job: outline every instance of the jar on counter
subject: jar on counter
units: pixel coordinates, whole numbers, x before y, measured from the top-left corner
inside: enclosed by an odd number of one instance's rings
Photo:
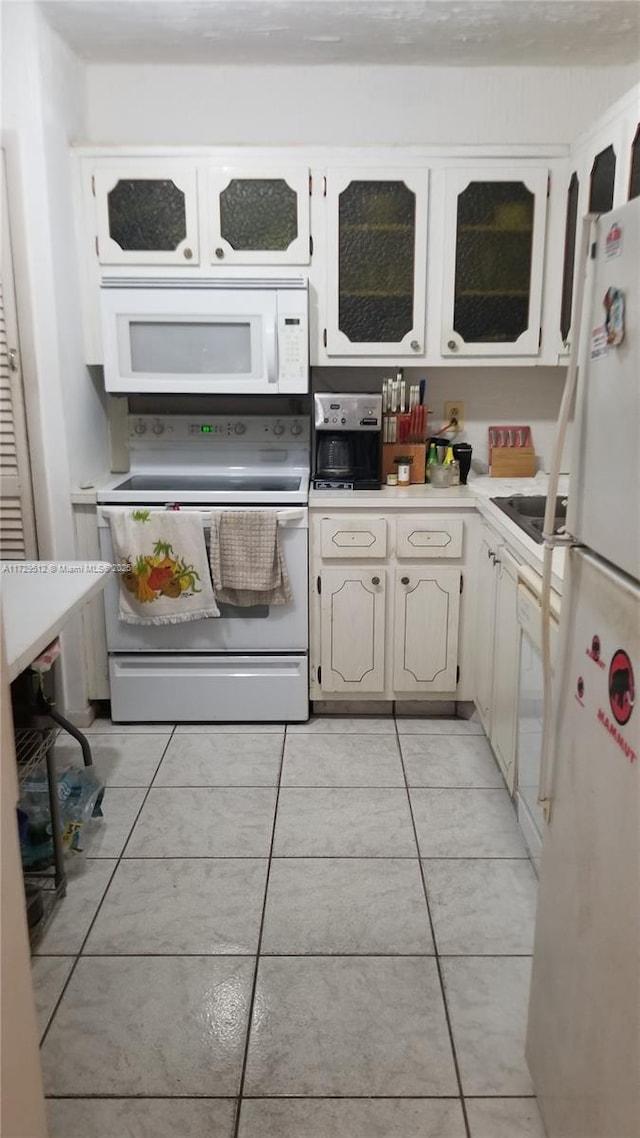
[[[398,487],[407,487],[410,485],[411,465],[414,459],[410,456],[399,456],[394,459],[397,469]]]

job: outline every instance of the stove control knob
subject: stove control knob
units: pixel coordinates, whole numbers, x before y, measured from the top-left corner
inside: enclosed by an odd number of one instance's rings
[[[246,424],[241,421],[235,424],[234,429],[234,433],[239,436],[244,434],[246,431]]]
[[[165,429],[164,425],[158,421],[152,425],[152,431],[154,435],[159,436],[163,434]]]
[[[273,434],[278,437],[282,436],[285,432],[285,428],[283,424],[277,421],[273,428]]]
[[[146,424],[142,421],[138,421],[134,427],[134,433],[139,436],[140,436],[146,433],[147,428]]]
[[[295,437],[299,436],[302,432],[302,425],[298,422],[294,422],[291,427],[291,435]]]

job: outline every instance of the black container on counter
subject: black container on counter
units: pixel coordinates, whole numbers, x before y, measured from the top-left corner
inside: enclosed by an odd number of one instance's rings
[[[472,446],[467,443],[459,443],[452,446],[453,455],[459,464],[460,478],[460,484],[466,485],[471,464],[472,452]]]

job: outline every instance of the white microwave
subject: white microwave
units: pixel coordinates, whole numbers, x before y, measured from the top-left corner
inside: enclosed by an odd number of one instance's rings
[[[196,279],[103,277],[101,283],[101,310],[106,391],[118,393],[283,394],[307,393],[309,385],[308,281],[302,277],[286,279]]]

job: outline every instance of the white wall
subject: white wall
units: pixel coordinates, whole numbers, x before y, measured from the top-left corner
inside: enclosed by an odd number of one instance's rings
[[[426,381],[426,401],[433,413],[429,420],[430,433],[436,433],[444,422],[444,400],[464,401],[465,429],[455,440],[472,443],[473,451],[473,468],[485,472],[488,465],[488,426],[530,426],[540,469],[548,470],[551,457],[555,429],[565,378],[565,369],[555,367],[480,369],[456,368],[404,369],[405,381],[416,383],[423,377]],[[357,391],[380,391],[382,376],[394,373],[387,369],[318,368],[313,370],[313,390]],[[570,454],[570,438],[566,450]]]
[[[87,142],[107,144],[281,144],[374,145],[508,143],[569,143],[637,80],[637,68],[505,68],[337,67],[224,67],[148,65],[89,65],[87,69]]]
[[[106,421],[101,399],[83,363],[68,144],[84,133],[84,71],[74,56],[43,20],[34,3],[2,3],[2,141],[6,151],[9,207],[21,349],[40,557],[44,559],[70,559],[76,555],[70,494],[74,482],[106,467]],[[85,706],[84,669],[76,622],[72,622],[66,632],[60,670],[61,704],[72,712]]]

